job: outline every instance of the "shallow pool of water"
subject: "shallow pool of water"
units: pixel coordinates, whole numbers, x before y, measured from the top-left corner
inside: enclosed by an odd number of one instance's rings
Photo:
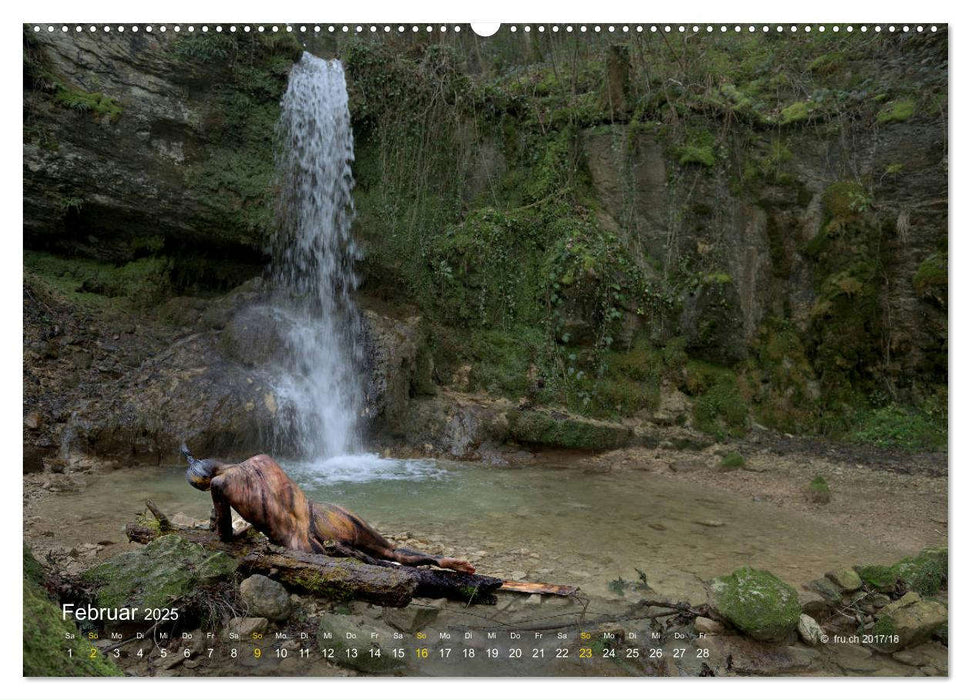
[[[907,553],[782,508],[697,484],[681,482],[644,472],[590,473],[575,469],[540,467],[510,469],[480,464],[425,460],[389,460],[357,455],[318,464],[284,463],[288,472],[314,500],[336,502],[353,510],[391,538],[406,532],[430,544],[428,549],[470,558],[481,573],[580,586],[587,595],[605,599],[618,598],[609,584],[619,578],[636,582],[640,570],[657,593],[699,601],[705,599],[702,581],[744,565],[768,569],[797,586],[833,568],[865,562],[888,563]],[[127,470],[89,476],[89,486],[79,492],[52,496],[37,506],[35,527],[56,529],[57,537],[82,542],[119,539],[119,533],[146,498],[151,498],[163,511],[207,519],[211,504],[208,494],[193,489],[185,482],[181,465],[167,468]]]

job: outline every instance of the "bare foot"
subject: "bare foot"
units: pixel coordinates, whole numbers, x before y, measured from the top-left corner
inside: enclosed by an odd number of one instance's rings
[[[475,569],[471,564],[466,561],[452,558],[443,558],[439,560],[439,564],[441,567],[450,569],[470,574],[475,573]]]

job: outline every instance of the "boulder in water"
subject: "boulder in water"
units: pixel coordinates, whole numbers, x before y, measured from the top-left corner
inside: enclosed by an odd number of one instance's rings
[[[709,585],[709,603],[713,609],[735,627],[752,638],[763,641],[785,641],[796,630],[801,612],[798,596],[794,588],[769,572],[748,567],[743,567],[726,576],[713,579]]]

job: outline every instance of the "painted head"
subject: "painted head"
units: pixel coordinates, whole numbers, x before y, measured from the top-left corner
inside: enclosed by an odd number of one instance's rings
[[[211,459],[199,460],[193,457],[185,443],[182,443],[181,450],[189,465],[186,474],[186,479],[193,487],[204,491],[209,490],[212,478],[218,474],[217,469],[224,463]]]
[[[186,478],[190,485],[200,490],[205,491],[209,490],[211,480],[218,465],[211,460],[196,460],[190,464],[186,472]]]

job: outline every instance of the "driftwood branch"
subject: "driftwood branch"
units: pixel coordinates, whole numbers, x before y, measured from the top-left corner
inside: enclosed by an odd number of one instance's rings
[[[552,584],[536,582],[504,581],[501,590],[505,592],[511,592],[529,594],[534,594],[553,595],[563,597],[567,597],[575,595],[579,592],[579,587],[557,584]]]
[[[173,530],[173,526],[165,514],[155,505],[151,499],[145,501],[146,506],[158,522],[161,531],[166,532]]]

